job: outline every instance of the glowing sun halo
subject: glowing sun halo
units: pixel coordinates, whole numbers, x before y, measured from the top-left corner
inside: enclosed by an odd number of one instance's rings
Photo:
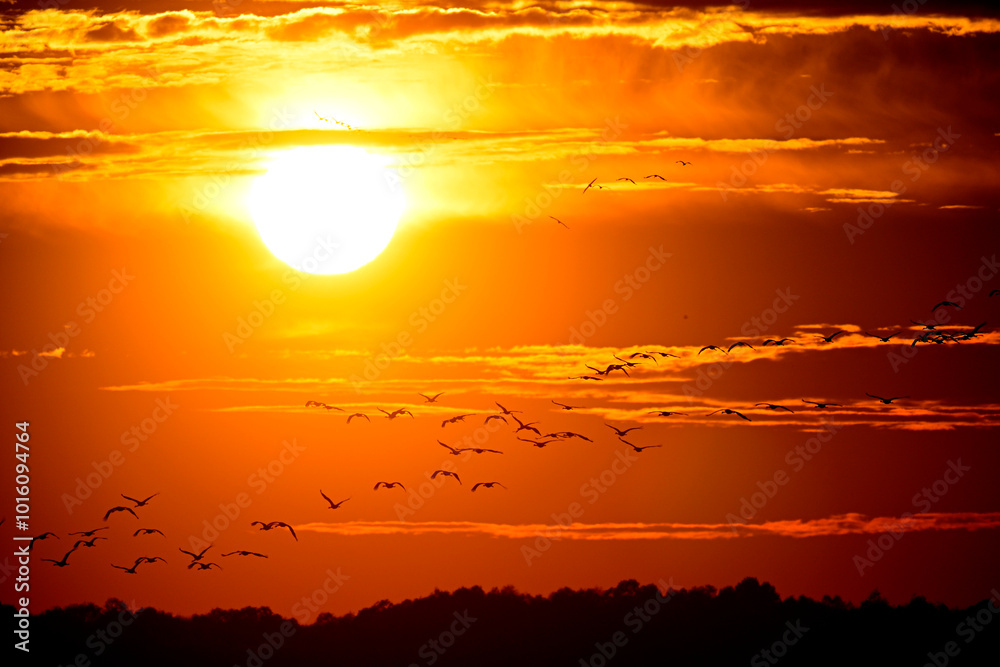
[[[297,270],[315,274],[338,274],[353,271],[374,259],[389,244],[405,205],[401,189],[385,157],[371,154],[354,146],[319,146],[291,149],[281,154],[270,165],[266,173],[253,181],[248,200],[250,211],[262,240],[274,255]]]

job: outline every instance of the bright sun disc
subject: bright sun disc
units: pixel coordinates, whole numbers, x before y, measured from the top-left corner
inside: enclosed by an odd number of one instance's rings
[[[272,162],[266,173],[254,181],[248,200],[250,211],[262,240],[275,256],[299,271],[315,274],[338,274],[353,271],[375,258],[389,244],[405,205],[398,179],[388,166],[388,158],[372,154],[353,146],[320,146],[297,148],[284,152]]]

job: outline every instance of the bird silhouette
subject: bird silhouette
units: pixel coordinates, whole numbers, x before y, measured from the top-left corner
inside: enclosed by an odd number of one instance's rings
[[[140,528],[133,533],[133,537],[143,534],[152,534],[157,533],[165,537],[164,533],[158,529]]]
[[[557,442],[557,439],[543,440],[539,440],[520,438],[519,436],[518,440],[529,443],[538,448],[543,448],[549,444],[553,442]]]
[[[153,557],[143,556],[136,559],[135,565],[143,563],[149,563],[151,564],[160,561],[167,563],[165,559],[161,557]]]
[[[452,455],[460,455],[463,450],[461,449],[457,449],[438,440],[437,442],[442,446],[448,449]]]
[[[746,342],[742,341],[738,341],[729,346],[727,352],[730,352],[736,347],[742,346],[747,347],[753,350],[753,346]]]
[[[402,415],[409,415],[413,419],[413,414],[409,410],[405,408],[401,408],[390,412],[383,409],[379,407],[377,409],[385,414],[388,419],[392,420]]]
[[[932,308],[932,312],[936,311],[938,308],[948,306],[954,307],[958,309],[962,309],[962,306],[954,302],[950,301],[941,301]]]
[[[32,538],[29,543],[28,547],[29,551],[33,549],[34,544],[36,541],[48,539],[50,537],[54,537],[57,539],[61,539],[55,533],[51,532],[45,532],[41,534]]]
[[[508,489],[502,483],[495,481],[491,482],[480,482],[475,484],[470,491],[475,492],[477,488],[481,486],[485,488],[492,488],[495,486],[499,486],[505,489]]]
[[[552,219],[557,223],[563,226],[567,229],[570,229],[564,222],[558,219],[553,216],[548,216]]]
[[[624,438],[619,438],[622,442],[630,446],[635,452],[640,453],[645,449],[662,447],[663,445],[638,446],[630,442],[623,439]]]
[[[891,341],[889,340],[902,332],[900,330],[886,337],[879,336],[868,332],[863,332],[868,336],[877,338],[884,343]]]
[[[782,346],[788,342],[794,342],[793,339],[787,338],[777,339],[779,340],[773,339],[768,339],[764,341],[763,346],[773,345],[778,346]]]
[[[824,409],[831,406],[836,407],[842,407],[841,404],[828,403],[824,403],[818,402],[802,399],[803,402],[815,405],[817,409]]]
[[[150,500],[158,494],[158,492],[148,497],[143,500],[138,500],[125,495],[126,494],[119,494],[124,498],[134,503],[135,503],[135,507],[142,507],[146,505]]]
[[[431,475],[431,479],[435,479],[439,475],[454,477],[460,484],[462,484],[458,474],[454,472],[443,470],[435,470]]]
[[[344,500],[337,503],[333,502],[322,490],[320,490],[321,496],[327,501],[329,505],[329,509],[337,509],[345,502],[351,498],[348,498]]]
[[[588,442],[593,442],[590,438],[578,433],[567,431],[561,431],[563,432],[548,433],[541,437],[547,438],[566,439],[576,438],[584,440]]]
[[[445,392],[441,392],[431,396],[429,396],[418,392],[418,395],[424,398],[426,403],[433,403],[437,402],[437,399]]]
[[[682,160],[679,160],[674,162],[682,165],[683,166],[691,165],[693,163],[686,161]]]
[[[443,428],[448,424],[462,422],[466,417],[476,416],[473,414],[464,414],[449,418],[442,421],[441,426]]]
[[[531,422],[526,424],[522,422],[515,416],[511,415],[511,418],[518,424],[518,428],[515,429],[515,433],[524,430],[532,431],[533,432],[540,436],[540,431],[536,428],[534,428],[534,424],[538,424],[540,422]]]
[[[835,338],[839,335],[848,333],[846,331],[840,330],[828,336],[824,336],[821,334],[814,334],[820,337],[824,343],[832,343]]]
[[[608,424],[604,425],[611,429],[615,432],[618,437],[623,437],[628,433],[633,430],[639,430],[643,428],[642,426],[638,427],[631,427],[623,430]]]
[[[684,413],[677,412],[673,411],[667,411],[652,411],[647,414],[660,416],[664,417],[668,417],[674,415],[683,415]]]
[[[65,567],[68,563],[68,558],[71,553],[75,551],[75,547],[69,550],[63,557],[62,559],[57,561],[52,559],[42,558],[41,560],[53,563],[54,566],[61,567]]]
[[[207,551],[212,548],[213,545],[210,545],[203,550],[198,554],[179,548],[179,551],[188,555],[192,558],[193,561],[200,561],[204,556]]]
[[[117,506],[108,510],[104,516],[104,520],[106,521],[112,513],[126,511],[132,514],[135,518],[139,519],[137,515],[131,508],[122,506]]]
[[[603,381],[603,378],[599,377],[595,377],[585,375],[581,376],[572,376],[567,379],[577,379],[597,381]]]
[[[81,531],[77,532],[69,533],[69,535],[79,535],[84,537],[88,537],[92,536],[98,532],[102,530],[110,529],[108,526],[104,526],[97,529],[86,531]]]
[[[75,549],[81,546],[90,547],[95,547],[97,539],[103,539],[107,540],[109,538],[101,537],[94,537],[89,540],[80,539],[75,542],[73,549]]]
[[[909,396],[901,396],[886,398],[874,395],[867,392],[866,391],[866,395],[879,401],[884,404],[891,404],[895,400],[906,398],[909,398]]]
[[[554,400],[551,400],[552,403],[560,407],[564,410],[569,411],[576,409],[583,409],[583,406],[573,406],[561,403]]]
[[[488,424],[490,420],[494,419],[498,419],[504,422],[505,424],[508,423],[505,417],[501,414],[492,414],[487,416],[484,420],[484,424]]]
[[[726,350],[715,345],[709,345],[705,346],[699,350],[699,356],[703,352],[707,350],[714,350],[720,352],[724,354],[729,354]]]
[[[503,454],[503,452],[498,450],[482,448],[463,448],[458,451],[463,452],[470,451],[476,454],[491,453]]]
[[[263,558],[267,558],[269,556],[255,552],[243,550],[237,550],[227,553],[220,554],[224,557],[235,555],[246,556],[253,556]]]
[[[359,418],[363,417],[370,422],[370,418],[366,414],[362,413],[354,413],[347,417],[347,424],[350,424],[351,420],[355,418]]]
[[[135,574],[138,566],[142,562],[138,562],[130,567],[119,566],[114,564],[110,564],[114,568],[121,569],[127,573],[131,574]]]
[[[499,407],[502,415],[512,416],[515,412],[519,414],[523,411],[515,410],[509,410],[502,405],[495,401],[495,405]]]
[[[925,330],[932,331],[941,324],[927,324],[916,321],[911,319],[911,323],[923,327]]]
[[[191,569],[197,567],[201,570],[208,570],[214,567],[222,569],[219,565],[213,562],[202,563],[196,561],[189,564],[186,568]]]
[[[390,489],[396,486],[398,486],[405,491],[405,488],[402,483],[398,482],[389,482],[379,481],[374,485],[374,490],[378,490],[381,486],[387,489]]]
[[[662,181],[663,181],[667,180],[661,176],[657,174],[652,174],[645,177],[647,179],[652,178],[656,178]]]
[[[735,415],[747,421],[753,421],[738,411],[726,408],[722,408],[712,412],[705,416],[711,416],[721,412],[727,415]]]
[[[288,529],[295,540],[297,541],[297,536],[291,525],[281,521],[274,521],[270,522],[254,521],[249,525],[259,525],[261,531],[269,531],[275,528],[282,527]]]
[[[628,181],[632,183],[633,185],[636,182],[632,179],[627,177],[621,177],[616,180],[618,181]]]
[[[761,403],[756,403],[754,407],[761,406],[765,409],[770,410],[784,410],[793,413],[795,412],[784,406],[775,404],[767,403]]]
[[[596,181],[596,176],[591,182],[586,185],[583,191],[584,194],[589,189],[593,186],[595,181]]]

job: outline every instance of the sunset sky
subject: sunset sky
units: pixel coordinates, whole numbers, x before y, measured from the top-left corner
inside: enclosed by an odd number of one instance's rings
[[[893,603],[919,595],[952,605],[972,605],[1000,584],[1000,448],[1000,354],[1000,232],[1000,12],[969,3],[702,3],[470,2],[372,4],[269,1],[0,1],[0,265],[4,286],[0,355],[5,429],[30,422],[30,528],[15,528],[14,463],[8,457],[3,537],[57,533],[33,547],[31,610],[116,598],[181,614],[257,604],[302,621],[464,586],[514,586],[526,593],[615,585],[620,579],[723,587],[754,575],[783,594],[863,600],[876,587]],[[329,276],[299,271],[275,255],[307,220],[330,218],[349,231],[290,248],[300,267],[329,248],[358,269]],[[78,547],[61,569],[39,559],[61,559],[81,532],[106,526],[94,548]],[[184,553],[209,546],[213,571],[188,570]],[[539,435],[493,418],[499,403],[537,427]],[[559,432],[584,434],[538,447],[522,440]],[[152,501],[130,513],[105,511],[128,503],[120,494]],[[8,555],[1,601],[16,599]],[[259,531],[251,521],[284,521],[296,530]],[[503,451],[452,454],[438,443]],[[123,573],[141,555],[167,559]],[[406,489],[372,489],[378,481],[401,481]],[[371,172],[381,179],[369,189],[354,185]],[[640,365],[595,376],[620,360]],[[412,411],[389,420],[378,409]],[[269,558],[221,555],[240,549]]]

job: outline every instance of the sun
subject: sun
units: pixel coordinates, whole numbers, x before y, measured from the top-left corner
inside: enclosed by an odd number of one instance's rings
[[[254,181],[248,196],[249,209],[262,241],[276,257],[297,270],[313,274],[341,274],[355,270],[377,257],[390,242],[405,206],[405,200],[399,180],[386,157],[373,154],[355,146],[316,146],[291,149],[278,155],[269,166],[267,172]]]

